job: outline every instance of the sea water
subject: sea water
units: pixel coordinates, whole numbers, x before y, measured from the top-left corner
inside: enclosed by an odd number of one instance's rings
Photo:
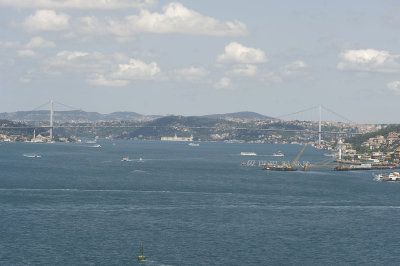
[[[1,143],[0,148],[0,265],[136,265],[141,243],[149,265],[395,265],[400,259],[400,183],[373,181],[373,171],[336,172],[329,169],[312,169],[307,172],[283,172],[263,171],[257,165],[258,161],[292,161],[303,147],[296,145],[202,143],[197,148],[182,142],[120,141],[99,141],[101,148],[86,144],[59,144]],[[322,151],[307,147],[299,161],[319,162],[327,158]],[[256,160],[256,167],[241,165],[249,160]],[[240,156],[240,152],[255,152],[257,156]],[[272,157],[278,149],[284,153],[285,157]],[[23,154],[36,154],[42,157],[28,157]],[[130,161],[120,161],[124,157],[129,157]]]

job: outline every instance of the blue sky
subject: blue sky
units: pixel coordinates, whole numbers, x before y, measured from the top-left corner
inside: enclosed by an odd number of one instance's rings
[[[116,111],[133,111],[145,114],[168,114],[197,115],[243,111],[252,111],[271,116],[279,116],[321,104],[356,122],[363,123],[400,123],[397,113],[400,91],[400,3],[393,1],[270,1],[219,0],[215,1],[111,0],[0,0],[0,112],[32,109],[51,99],[89,111],[105,113]],[[326,117],[333,120],[339,117]]]

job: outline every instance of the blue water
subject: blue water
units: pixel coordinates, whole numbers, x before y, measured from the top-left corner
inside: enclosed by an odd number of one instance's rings
[[[375,182],[371,171],[337,172],[326,169],[313,169],[308,172],[275,172],[263,171],[258,167],[241,166],[242,162],[249,160],[282,160],[269,155],[279,150],[285,153],[283,160],[293,160],[302,147],[296,145],[203,143],[198,147],[191,147],[184,143],[163,142],[103,141],[99,149],[87,144],[48,144],[0,143],[0,265],[136,265],[141,242],[148,260],[144,265],[395,265],[400,259],[400,183]],[[314,162],[326,159],[321,151],[308,147],[300,159]],[[241,151],[256,152],[258,156],[245,157],[239,155]],[[30,158],[23,155],[40,154],[42,158]],[[121,162],[124,156],[129,156],[133,161]]]

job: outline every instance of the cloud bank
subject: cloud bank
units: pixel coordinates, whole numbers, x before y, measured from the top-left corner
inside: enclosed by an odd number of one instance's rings
[[[349,50],[342,52],[339,56],[341,60],[337,66],[337,70],[348,71],[377,72],[392,73],[396,73],[400,72],[400,55],[391,54],[387,51],[382,50],[366,49],[362,49],[358,50]]]

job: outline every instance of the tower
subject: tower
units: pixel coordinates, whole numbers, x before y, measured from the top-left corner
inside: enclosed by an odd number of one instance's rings
[[[50,102],[50,140],[53,140],[53,122],[54,108],[54,104],[52,99]]]
[[[318,135],[318,144],[320,147],[321,143],[321,132],[322,116],[322,106],[320,103],[319,108],[319,120]]]

